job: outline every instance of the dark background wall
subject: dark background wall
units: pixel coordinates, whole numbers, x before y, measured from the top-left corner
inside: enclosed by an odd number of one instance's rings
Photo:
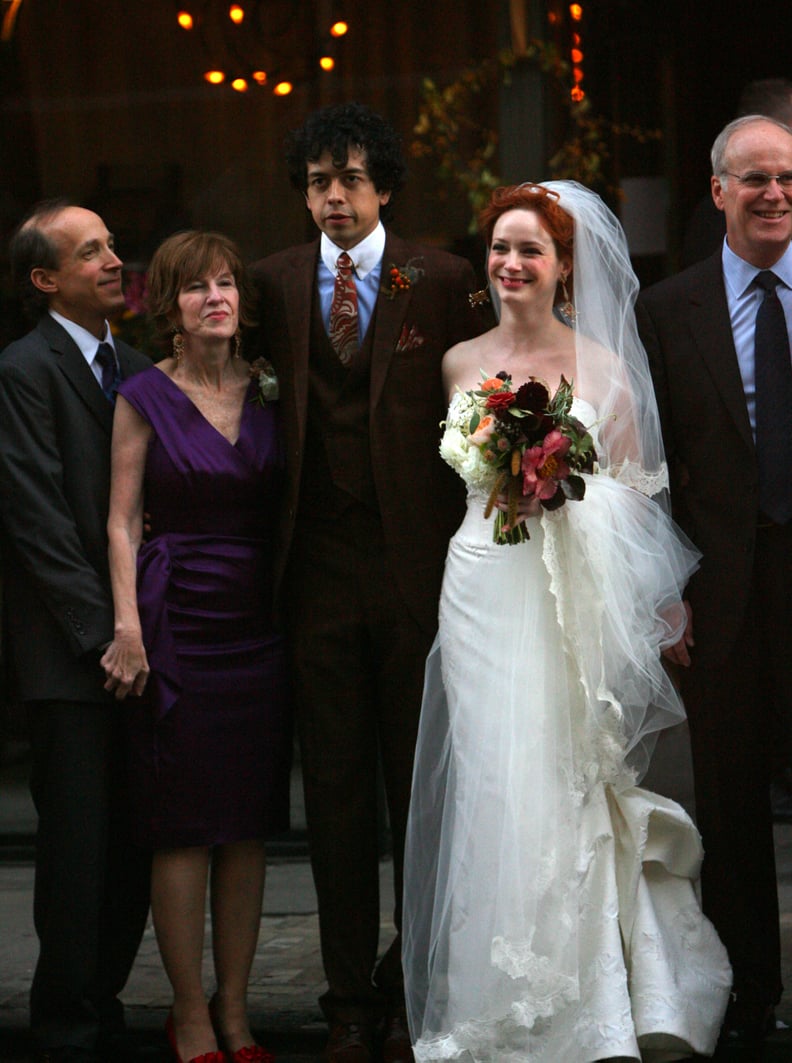
[[[570,23],[566,4],[557,0],[313,1],[268,0],[261,5],[277,37],[281,68],[302,77],[316,58],[320,31],[342,12],[351,32],[337,45],[337,71],[302,79],[291,96],[277,100],[266,86],[244,94],[205,85],[200,75],[225,48],[217,31],[205,31],[206,44],[178,29],[172,0],[23,0],[12,39],[0,46],[0,229],[3,244],[17,218],[39,197],[65,193],[103,212],[127,260],[143,265],[159,238],[185,224],[218,227],[234,236],[251,259],[304,238],[310,229],[306,210],[289,186],[282,161],[282,137],[314,106],[356,98],[383,112],[410,142],[425,76],[447,84],[463,70],[509,44],[515,19],[531,34],[550,35],[567,42]],[[755,0],[737,16],[709,4],[584,0],[582,28],[588,96],[596,110],[627,126],[662,130],[662,141],[609,138],[607,167],[615,187],[627,177],[664,178],[666,248],[640,264],[647,277],[675,269],[684,222],[708,184],[708,150],[717,131],[733,114],[741,86],[752,77],[792,76],[792,7]],[[522,178],[537,179],[559,136],[558,115],[533,75],[478,102],[479,118],[508,132],[510,167]],[[395,225],[406,235],[452,246],[464,240],[471,214],[464,196],[437,184],[431,159],[412,162],[410,182],[399,202]],[[183,0],[192,11],[225,12],[228,3]],[[9,0],[0,0],[0,14],[8,12]]]

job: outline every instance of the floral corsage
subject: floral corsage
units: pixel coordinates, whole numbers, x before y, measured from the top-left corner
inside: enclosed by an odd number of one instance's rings
[[[257,392],[255,398],[251,401],[258,401],[262,406],[279,398],[279,385],[277,376],[272,365],[267,359],[260,357],[250,364],[249,371],[251,378],[257,382]]]

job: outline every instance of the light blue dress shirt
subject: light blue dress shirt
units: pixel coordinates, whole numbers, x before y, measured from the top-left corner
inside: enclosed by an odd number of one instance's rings
[[[352,260],[358,303],[358,339],[361,344],[373,316],[380,288],[380,281],[385,242],[385,231],[381,222],[363,241],[347,251]],[[329,332],[329,319],[335,281],[337,257],[345,250],[336,245],[323,233],[321,237],[317,279],[322,318],[325,330]]]
[[[751,426],[755,437],[755,376],[754,337],[756,314],[764,296],[764,291],[754,284],[755,277],[762,271],[735,254],[724,239],[722,259],[725,287],[734,343],[742,379]],[[782,282],[776,290],[784,310],[788,334],[792,320],[792,244],[780,260],[772,266],[772,272],[778,276]]]

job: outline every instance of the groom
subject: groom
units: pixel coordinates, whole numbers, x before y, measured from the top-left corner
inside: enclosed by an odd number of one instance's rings
[[[387,1063],[412,1060],[404,1010],[399,938],[403,847],[425,659],[437,628],[437,605],[447,543],[462,517],[461,486],[438,456],[439,424],[446,411],[439,364],[446,349],[482,330],[467,300],[476,283],[472,267],[462,259],[401,240],[381,224],[406,171],[399,140],[385,120],[362,105],[346,104],[315,112],[292,136],[287,158],[292,183],[302,194],[321,235],[315,242],[270,256],[252,268],[261,290],[262,350],[279,372],[289,475],[280,584],[289,629],[312,864],[318,899],[323,960],[329,988],[320,1001],[331,1028],[326,1057],[329,1063],[365,1063],[378,1057]],[[378,762],[384,778],[393,844],[397,935],[377,964],[380,922],[377,828]],[[384,1032],[381,1056],[375,1054],[379,1024]]]

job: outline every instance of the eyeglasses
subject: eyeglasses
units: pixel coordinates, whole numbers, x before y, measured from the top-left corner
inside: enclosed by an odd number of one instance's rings
[[[792,171],[787,171],[777,175],[772,175],[762,171],[750,171],[741,175],[727,171],[723,171],[723,174],[734,177],[743,185],[749,188],[756,189],[766,188],[774,179],[784,191],[792,190]]]

